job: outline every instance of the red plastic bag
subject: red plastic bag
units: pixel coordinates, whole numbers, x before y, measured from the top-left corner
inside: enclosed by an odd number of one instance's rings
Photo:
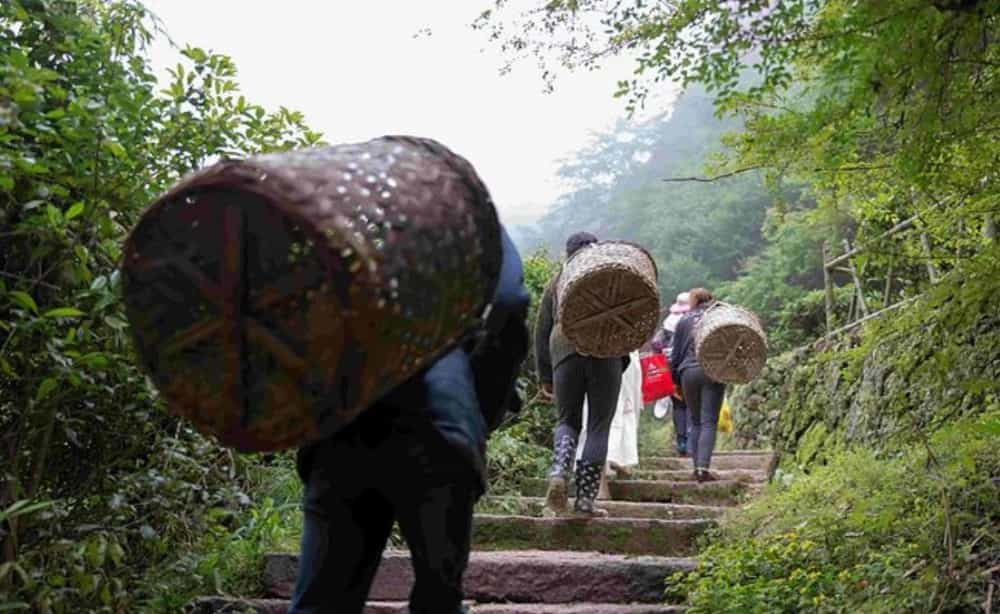
[[[649,403],[671,395],[674,391],[674,386],[669,365],[665,355],[661,353],[653,353],[642,356],[640,360],[642,375],[642,390],[644,403]]]

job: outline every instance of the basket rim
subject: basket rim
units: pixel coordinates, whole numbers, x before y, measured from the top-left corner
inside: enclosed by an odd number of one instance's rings
[[[653,266],[654,275],[658,282],[658,267],[655,259],[648,249],[641,245],[635,242],[626,240],[610,239],[612,240],[600,240],[596,242],[588,244],[575,252],[575,253],[565,260],[563,267],[567,265],[580,254],[595,246],[614,244],[621,244],[634,247],[642,251],[649,259]]]

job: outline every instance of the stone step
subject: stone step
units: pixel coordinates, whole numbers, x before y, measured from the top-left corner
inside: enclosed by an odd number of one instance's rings
[[[657,604],[617,604],[595,603],[553,604],[522,603],[500,604],[478,604],[467,602],[472,607],[473,614],[679,614],[685,611],[683,607]],[[272,599],[236,599],[221,597],[203,597],[192,602],[185,611],[189,614],[287,614],[289,601]],[[362,614],[408,614],[409,610],[407,601],[371,601],[366,606]]]
[[[738,450],[717,450],[713,451],[713,456],[768,456],[773,455],[773,450],[765,449],[742,449]]]
[[[768,471],[772,457],[771,453],[761,454],[713,454],[711,461],[711,468],[716,470],[745,469],[763,471]],[[666,470],[692,470],[693,467],[691,457],[649,457],[640,459],[639,467],[643,469]]]
[[[726,505],[736,505],[739,501],[743,486],[740,482],[731,480],[703,483],[687,481],[642,480],[610,480],[608,484],[612,500],[639,502],[677,503],[715,506]],[[522,494],[531,497],[544,497],[548,484],[547,479],[526,479],[522,484]],[[574,496],[574,490],[571,485],[569,495]]]
[[[472,541],[474,550],[526,550],[531,549],[554,550],[591,551],[608,553],[668,556],[685,556],[691,553],[696,537],[715,524],[714,520],[669,520],[634,518],[600,518],[588,519],[566,518],[538,518],[526,516],[507,516],[478,514],[474,517]]]
[[[685,611],[685,607],[659,604],[617,604],[595,603],[551,604],[523,603],[495,604],[478,604],[470,603],[472,614],[679,614]],[[363,614],[409,614],[406,602],[384,602],[379,604],[369,603]]]
[[[601,500],[598,505],[608,511],[611,517],[628,518],[655,518],[668,520],[717,518],[732,508],[724,506],[689,505],[683,504]],[[541,517],[544,503],[544,497],[485,497],[480,505],[481,513],[505,514]],[[572,506],[574,499],[570,498],[570,503]]]
[[[640,469],[632,471],[625,479],[638,480],[681,481],[695,481],[694,473],[690,467],[685,469],[663,470]],[[714,469],[710,471],[722,480],[731,480],[750,483],[760,483],[768,481],[768,475],[766,471],[760,470],[738,469]]]
[[[658,603],[663,600],[664,580],[676,572],[688,571],[695,566],[692,559],[651,556],[629,556],[583,552],[527,550],[523,551],[473,551],[464,577],[463,591],[466,598],[480,603],[495,602],[573,603],[578,602],[623,603]],[[383,557],[369,593],[369,599],[379,601],[408,600],[414,577],[409,555],[404,551],[387,551]],[[263,581],[268,594],[275,597],[290,597],[298,569],[298,556],[294,554],[270,554],[265,557]]]

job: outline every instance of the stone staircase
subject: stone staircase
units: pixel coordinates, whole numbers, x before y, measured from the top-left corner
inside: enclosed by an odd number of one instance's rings
[[[476,514],[473,525],[473,550],[464,581],[465,595],[477,614],[664,614],[684,611],[682,607],[663,603],[666,577],[693,568],[694,539],[714,524],[728,507],[735,506],[762,487],[772,469],[773,455],[766,451],[717,452],[713,459],[713,471],[722,479],[716,483],[693,482],[690,458],[648,457],[627,478],[609,481],[612,500],[600,502],[610,517],[590,520],[541,518],[545,479],[528,480],[523,486],[523,496],[487,498],[482,508],[509,510],[502,514]],[[298,563],[296,554],[270,554],[266,559],[263,579],[269,598],[240,600],[217,597],[200,598],[190,605],[194,614],[226,612],[284,613],[295,581]],[[371,589],[365,614],[405,614],[414,576],[406,551],[386,551]]]

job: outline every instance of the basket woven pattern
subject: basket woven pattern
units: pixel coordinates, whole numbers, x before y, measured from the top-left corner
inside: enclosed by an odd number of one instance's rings
[[[756,315],[744,308],[723,303],[717,303],[706,311],[695,330],[695,349],[698,360],[708,377],[718,382],[740,384],[751,382],[763,368],[767,358],[767,337]]]
[[[296,446],[339,430],[377,399],[463,339],[477,324],[494,291],[501,264],[499,221],[488,192],[468,162],[431,140],[388,136],[370,142],[221,162],[186,178],[147,210],[125,243],[123,269],[125,305],[139,356],[172,412],[189,419],[202,431],[217,436],[223,444],[246,451],[276,450]]]
[[[627,242],[609,241],[587,246],[572,256],[566,263],[561,274],[558,290],[558,318],[565,335],[581,354],[598,357],[624,356],[642,346],[653,334],[657,325],[659,313],[659,295],[656,283],[657,271],[653,259],[645,249]]]

